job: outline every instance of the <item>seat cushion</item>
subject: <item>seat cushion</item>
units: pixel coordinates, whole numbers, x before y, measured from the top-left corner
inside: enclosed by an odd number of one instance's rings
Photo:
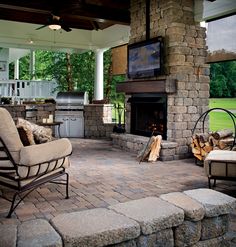
[[[72,150],[72,146],[70,142],[67,138],[63,138],[61,139],[55,140],[50,142],[37,145],[35,145],[24,147],[20,150],[20,161],[19,163],[23,165],[30,166],[41,163],[47,162],[51,160],[57,159],[68,155],[71,154]]]
[[[210,152],[207,156],[205,160],[218,161],[219,161],[236,162],[236,151],[220,150],[214,150]]]
[[[236,153],[235,151],[217,150],[212,150],[207,156],[204,162],[204,166],[205,172],[208,177],[208,175],[217,176],[221,176],[236,177]],[[210,168],[209,170],[210,165],[209,165],[211,162],[211,175],[210,172]],[[226,172],[226,165],[228,165],[227,170],[227,175]]]
[[[63,161],[64,160],[60,158],[70,155],[72,151],[72,147],[70,142],[67,138],[64,138],[42,144],[23,147],[20,152],[20,164],[18,167],[18,173],[21,178],[25,178],[28,176],[33,176],[37,174],[42,174],[46,171],[50,171],[61,166],[62,164],[64,168],[69,166],[69,161],[68,157],[63,164]],[[54,161],[48,166],[47,162],[58,159],[58,162]],[[42,165],[36,165],[38,164],[44,164]]]

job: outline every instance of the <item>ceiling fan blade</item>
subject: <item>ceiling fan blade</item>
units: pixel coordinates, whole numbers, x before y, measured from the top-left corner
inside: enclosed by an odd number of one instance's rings
[[[45,25],[41,26],[35,29],[35,30],[39,30],[43,28],[48,26],[49,25]]]

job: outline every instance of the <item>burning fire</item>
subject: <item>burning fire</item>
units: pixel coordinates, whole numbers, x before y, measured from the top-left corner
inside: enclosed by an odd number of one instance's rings
[[[164,125],[163,124],[159,124],[153,123],[152,124],[148,126],[148,130],[153,131],[160,133],[163,133],[164,129]]]

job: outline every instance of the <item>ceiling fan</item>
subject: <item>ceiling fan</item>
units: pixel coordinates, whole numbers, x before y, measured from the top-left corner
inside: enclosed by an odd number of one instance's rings
[[[57,30],[62,29],[66,31],[67,32],[69,32],[73,30],[67,26],[62,20],[60,16],[54,15],[52,12],[51,15],[48,19],[48,21],[47,19],[48,24],[41,26],[35,29],[38,30],[39,30],[43,28],[48,26],[51,30]]]

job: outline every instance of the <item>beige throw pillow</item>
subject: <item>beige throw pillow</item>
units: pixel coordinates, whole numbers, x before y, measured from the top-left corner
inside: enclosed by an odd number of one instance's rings
[[[35,143],[38,144],[48,142],[52,140],[52,130],[50,128],[46,128],[33,123],[21,118],[18,118],[17,126],[21,126],[31,130],[33,134]]]

